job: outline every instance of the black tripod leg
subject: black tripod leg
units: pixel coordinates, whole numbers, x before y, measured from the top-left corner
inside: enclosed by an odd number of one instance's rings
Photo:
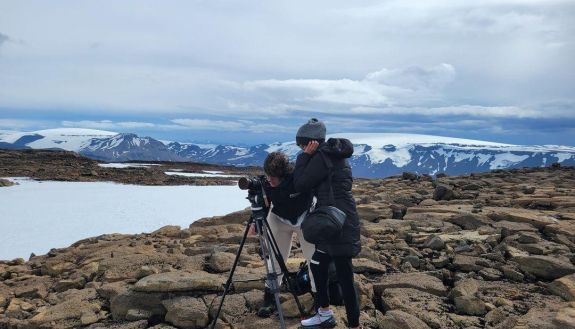
[[[214,329],[220,314],[224,301],[224,300],[231,285],[234,273],[238,263],[244,245],[251,225],[253,222],[253,217],[250,217],[249,221],[244,232],[243,236],[232,267],[225,286],[219,306],[212,323],[210,327],[212,329]]]
[[[306,314],[305,310],[301,304],[298,297],[295,293],[295,289],[292,289],[290,280],[287,278],[290,273],[288,270],[280,250],[270,228],[269,224],[266,219],[263,224],[266,225],[268,234],[268,239],[271,243],[272,251],[280,267],[281,271],[284,275],[282,280],[288,288],[289,292],[293,295],[301,317],[303,318]]]

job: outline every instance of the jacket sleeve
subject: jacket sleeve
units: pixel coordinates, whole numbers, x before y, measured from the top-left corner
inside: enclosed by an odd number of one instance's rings
[[[298,155],[293,175],[294,185],[296,192],[306,192],[311,190],[328,177],[328,169],[318,151],[315,154],[311,155],[304,153]]]

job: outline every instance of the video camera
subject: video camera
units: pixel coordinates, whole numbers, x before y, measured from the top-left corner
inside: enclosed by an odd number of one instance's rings
[[[259,176],[247,177],[243,177],[238,180],[238,187],[243,190],[258,190],[262,188],[267,181],[265,177],[266,176],[261,175]]]
[[[250,201],[253,214],[259,217],[260,216],[264,217],[269,207],[269,203],[265,192],[264,187],[268,183],[264,175],[248,177],[243,177],[238,180],[238,187],[243,190],[248,190],[248,195],[247,199]]]

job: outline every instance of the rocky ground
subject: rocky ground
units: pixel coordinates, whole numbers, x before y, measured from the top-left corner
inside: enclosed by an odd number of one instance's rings
[[[354,189],[362,222],[363,251],[354,261],[361,304],[361,321],[364,328],[434,329],[439,328],[510,328],[567,329],[575,326],[575,168],[549,168],[511,170],[466,176],[433,178],[409,173],[380,180],[357,180]],[[221,217],[207,218],[194,223],[187,228],[168,226],[148,234],[128,235],[106,235],[79,241],[68,248],[52,250],[46,255],[0,262],[0,328],[205,328],[212,318],[250,212],[246,210]],[[258,247],[256,238],[249,238],[235,275],[234,292],[227,297],[217,328],[279,328],[277,318],[263,319],[256,317],[255,312],[262,301],[264,267],[257,254]],[[297,328],[299,322],[297,310],[291,296],[284,292],[282,301],[289,328]],[[288,266],[295,269],[302,258],[297,242]],[[337,305],[338,328],[345,328],[345,310]],[[300,297],[306,307],[311,307],[312,299],[309,294]]]
[[[110,168],[102,167],[100,162],[82,156],[73,152],[45,150],[0,150],[0,177],[30,177],[37,180],[82,181],[86,182],[103,181],[110,181],[127,184],[150,185],[228,185],[237,183],[237,178],[213,177],[190,177],[171,175],[165,175],[165,171],[174,171],[194,173],[200,173],[204,171],[220,171],[226,174],[239,175],[251,175],[258,174],[261,170],[254,167],[235,167],[185,162],[162,162],[146,161],[145,164],[154,164],[146,167]]]

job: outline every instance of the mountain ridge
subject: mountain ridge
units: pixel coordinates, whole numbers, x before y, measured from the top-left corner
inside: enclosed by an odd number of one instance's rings
[[[327,136],[335,138],[349,138],[354,144],[354,154],[350,160],[355,176],[372,178],[392,176],[406,171],[434,175],[440,173],[456,175],[490,171],[496,169],[549,166],[556,162],[565,165],[575,165],[575,147],[558,145],[518,145],[458,138],[416,134],[378,133],[340,133]],[[260,166],[269,152],[278,151],[286,153],[293,161],[301,149],[293,142],[262,144],[247,147],[223,144],[211,145],[158,140],[151,137],[141,137],[133,133],[118,133],[100,130],[75,128],[61,128],[28,132],[8,132],[0,131],[0,148],[62,149],[76,152],[91,158],[107,162],[136,160],[151,161],[188,161],[240,166]]]

